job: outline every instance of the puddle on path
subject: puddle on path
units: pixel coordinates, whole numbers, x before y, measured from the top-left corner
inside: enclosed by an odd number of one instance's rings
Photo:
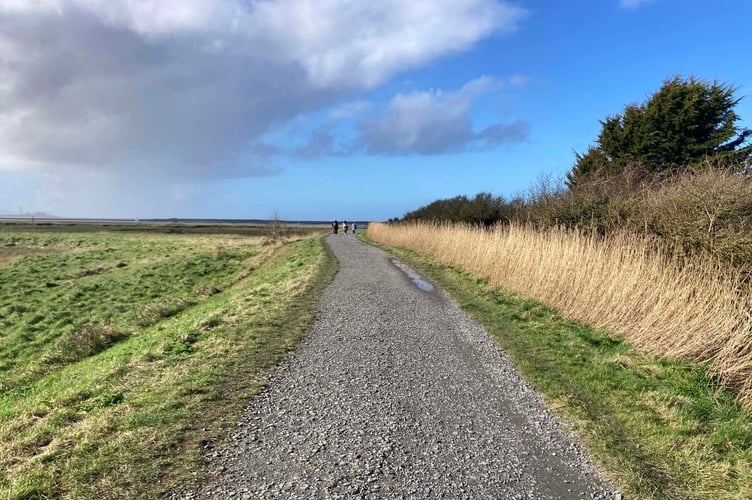
[[[424,291],[428,292],[432,292],[434,289],[433,285],[427,281],[422,277],[414,270],[404,263],[396,259],[392,258],[391,262],[408,276],[418,288]]]

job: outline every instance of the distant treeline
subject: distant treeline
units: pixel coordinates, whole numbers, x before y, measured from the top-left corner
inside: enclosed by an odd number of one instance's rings
[[[414,211],[408,213],[400,220],[409,221],[419,221],[462,222],[472,224],[479,224],[490,226],[502,221],[511,221],[524,205],[524,199],[516,199],[510,202],[499,196],[494,196],[490,193],[480,193],[472,198],[462,195],[447,199],[440,199]],[[395,218],[392,222],[399,220]]]
[[[628,231],[657,237],[673,251],[687,255],[705,253],[752,274],[752,130],[736,126],[739,119],[733,108],[741,98],[734,98],[734,87],[713,82],[675,77],[669,80],[644,103],[628,105],[624,111],[601,122],[602,129],[595,144],[582,154],[576,154],[576,162],[565,178],[559,181],[542,180],[523,195],[510,199],[488,193],[438,200],[391,221],[416,221],[457,222],[487,226],[513,223],[530,225],[541,228],[562,227],[595,232],[602,235],[617,231]]]

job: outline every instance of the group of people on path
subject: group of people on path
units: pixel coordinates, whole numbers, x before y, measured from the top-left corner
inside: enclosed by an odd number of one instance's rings
[[[339,227],[340,225],[338,221],[334,220],[331,225],[333,229],[333,234],[338,234]],[[350,230],[350,226],[346,220],[342,224],[345,235]],[[352,234],[355,235],[357,230],[357,225],[354,221],[351,226],[352,230]]]

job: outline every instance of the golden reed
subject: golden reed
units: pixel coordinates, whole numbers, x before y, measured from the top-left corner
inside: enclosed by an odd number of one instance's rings
[[[371,222],[368,228],[368,235],[376,241],[432,255],[444,263],[461,268],[477,276],[488,279],[489,283],[548,304],[570,317],[596,328],[604,328],[621,336],[633,345],[644,348],[657,355],[674,359],[691,359],[704,364],[726,384],[739,389],[739,400],[752,405],[752,320],[749,309],[752,298],[741,291],[738,278],[687,265],[681,266],[664,255],[646,238],[624,234],[605,239],[563,229],[543,231],[517,226],[488,229],[463,225],[419,223],[390,225]]]

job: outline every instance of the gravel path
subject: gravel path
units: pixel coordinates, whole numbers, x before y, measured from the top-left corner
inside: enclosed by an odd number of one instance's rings
[[[319,315],[301,346],[269,377],[267,388],[251,401],[233,435],[209,454],[209,479],[200,491],[183,495],[187,498],[469,498],[526,499],[611,498],[615,495],[598,475],[584,453],[565,435],[539,398],[520,377],[504,353],[497,348],[481,327],[467,317],[443,292],[422,281],[419,288],[388,254],[363,244],[348,235],[330,235],[327,240],[340,262],[340,271],[321,299]]]

